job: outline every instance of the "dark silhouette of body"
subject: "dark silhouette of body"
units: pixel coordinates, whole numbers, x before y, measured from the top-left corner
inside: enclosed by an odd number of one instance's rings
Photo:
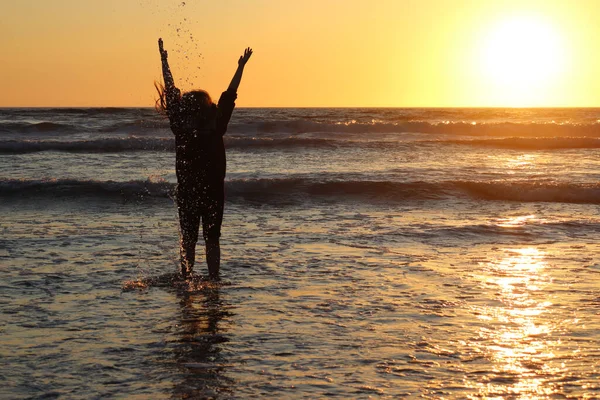
[[[208,93],[202,90],[195,90],[182,94],[176,87],[169,67],[167,51],[163,47],[162,38],[158,41],[164,81],[164,87],[157,86],[159,97],[157,107],[167,113],[176,141],[176,173],[178,182],[176,198],[180,223],[181,238],[180,245],[181,274],[186,278],[192,273],[195,260],[195,249],[198,238],[200,221],[201,221],[206,248],[206,257],[210,279],[219,279],[220,257],[220,239],[224,202],[224,182],[226,171],[226,162],[223,138],[234,108],[238,89],[245,65],[253,53],[249,47],[239,59],[237,69],[227,90],[223,92],[217,104],[213,103]]]

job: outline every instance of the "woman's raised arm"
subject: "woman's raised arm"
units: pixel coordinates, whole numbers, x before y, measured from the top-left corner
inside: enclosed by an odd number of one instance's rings
[[[162,66],[163,77],[165,86],[165,94],[167,102],[167,107],[171,104],[174,99],[179,97],[180,93],[179,89],[176,88],[174,81],[168,62],[168,53],[164,48],[162,38],[158,39],[159,50],[161,58]]]
[[[238,67],[235,73],[227,90],[229,91],[236,92],[238,88],[241,81],[242,76],[245,65],[249,59],[252,54],[252,49],[248,47],[245,50],[243,55],[239,57],[238,63]]]

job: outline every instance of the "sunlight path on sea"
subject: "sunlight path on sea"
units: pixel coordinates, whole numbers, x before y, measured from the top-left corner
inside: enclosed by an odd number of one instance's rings
[[[551,279],[546,270],[545,253],[533,247],[508,250],[506,255],[481,265],[481,269],[475,274],[482,284],[495,291],[497,304],[487,306],[472,306],[473,311],[484,324],[479,329],[480,343],[473,342],[468,344],[476,347],[490,358],[494,364],[494,375],[488,376],[485,383],[479,382],[473,384],[481,396],[500,395],[526,395],[530,398],[538,398],[555,393],[554,388],[546,383],[550,376],[566,373],[564,368],[552,361],[556,357],[555,350],[561,340],[554,337],[553,332],[560,329],[562,321],[548,318],[549,309],[554,304],[538,295],[545,292]]]

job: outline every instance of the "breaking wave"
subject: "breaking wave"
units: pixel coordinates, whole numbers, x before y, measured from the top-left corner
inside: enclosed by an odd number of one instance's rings
[[[76,197],[81,196],[104,197],[138,197],[142,196],[163,197],[168,197],[173,193],[174,185],[165,181],[142,180],[126,181],[120,182],[112,181],[79,180],[73,179],[53,179],[27,180],[9,179],[7,180],[0,180],[0,197],[9,197],[18,196],[22,198],[26,196],[33,196],[37,195],[50,198],[55,197]]]
[[[285,198],[289,196],[296,199],[303,200],[311,197],[332,196],[344,199],[354,198],[379,201],[399,201],[415,199],[442,199],[454,197],[469,197],[481,200],[497,200],[527,202],[588,203],[600,204],[600,185],[554,184],[544,184],[521,182],[446,181],[438,182],[428,182],[360,181],[356,180],[342,181],[319,181],[302,178],[290,179],[262,179],[231,182],[228,196],[237,196],[260,200],[262,198]]]
[[[465,197],[491,201],[496,200],[526,202],[543,202],[600,204],[600,184],[592,185],[568,184],[545,184],[522,182],[448,181],[436,182],[415,181],[411,182],[344,180],[324,180],[292,177],[277,179],[237,179],[226,182],[227,197],[229,201],[248,201],[282,205],[290,203],[309,202],[313,200],[325,199],[343,202],[350,200],[381,202],[397,202],[428,199],[437,200]],[[158,197],[168,197],[174,194],[175,184],[164,181],[142,180],[122,182],[108,181],[58,179],[54,180],[10,180],[0,180],[0,197],[21,197],[37,195],[44,197],[66,196],[123,197],[141,196]]]

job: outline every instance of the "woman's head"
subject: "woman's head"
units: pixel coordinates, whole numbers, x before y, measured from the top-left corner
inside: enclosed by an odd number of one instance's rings
[[[180,99],[180,104],[183,112],[187,114],[200,116],[201,117],[208,117],[213,114],[215,106],[208,92],[201,90],[192,90],[194,91],[185,92]],[[164,86],[161,83],[155,82],[155,87],[159,96],[155,103],[155,107],[159,113],[167,113],[168,111],[165,90]]]
[[[191,114],[199,114],[204,116],[210,114],[214,105],[210,96],[206,91],[202,90],[194,90],[184,93],[181,98],[181,105],[184,112]]]

